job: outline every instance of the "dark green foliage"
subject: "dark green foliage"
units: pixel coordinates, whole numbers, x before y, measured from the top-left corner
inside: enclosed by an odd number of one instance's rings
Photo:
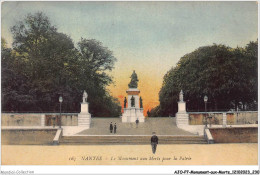
[[[154,109],[151,110],[151,116],[166,116],[174,114],[177,112],[177,104],[180,90],[183,89],[184,93],[184,99],[187,103],[187,107],[188,111],[204,111],[204,103],[203,98],[206,94],[209,98],[208,105],[208,109],[212,111],[224,111],[237,108],[238,107],[243,111],[247,106],[247,110],[257,110],[257,49],[258,47],[257,42],[251,42],[244,48],[231,48],[224,45],[216,45],[201,47],[191,53],[184,55],[177,64],[176,67],[171,69],[165,74],[162,87],[159,94],[160,105]]]
[[[154,117],[163,116],[161,114],[161,110],[160,106],[158,106],[152,109],[150,110],[152,111],[147,111],[147,116],[150,117]]]
[[[62,104],[62,108],[64,112],[79,112],[83,91],[86,90],[89,95],[88,100],[90,104],[90,113],[96,116],[119,116],[121,112],[120,105],[118,101],[110,95],[106,89],[107,86],[112,83],[112,79],[106,72],[111,71],[116,60],[110,50],[102,45],[100,41],[83,39],[78,44],[78,50],[74,45],[70,37],[65,34],[57,32],[57,29],[53,26],[45,15],[41,13],[37,13],[33,15],[29,14],[24,21],[19,22],[11,28],[14,40],[13,45],[13,49],[8,49],[2,45],[2,75],[2,111],[14,111],[18,112],[25,111],[46,112],[59,110],[58,96],[62,95],[64,100]]]

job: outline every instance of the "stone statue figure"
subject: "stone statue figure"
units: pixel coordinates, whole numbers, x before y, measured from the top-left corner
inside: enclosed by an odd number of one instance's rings
[[[124,103],[124,108],[126,108],[127,100],[125,96]]]
[[[131,107],[135,107],[135,99],[132,95],[131,100]]]
[[[138,80],[139,81],[136,72],[135,74],[135,70],[134,70],[130,78],[131,78],[131,80],[129,84],[128,85],[129,88],[137,88],[138,84]]]
[[[183,102],[183,92],[182,89],[179,95],[179,98],[180,102]]]
[[[83,96],[83,103],[87,103],[87,99],[88,95],[86,91],[84,89]]]
[[[143,108],[143,104],[142,101],[143,101],[141,96],[140,98],[140,108]]]

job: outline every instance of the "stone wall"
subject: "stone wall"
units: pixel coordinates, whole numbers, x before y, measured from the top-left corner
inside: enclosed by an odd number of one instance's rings
[[[258,113],[255,111],[249,112],[251,111],[247,111],[243,112],[238,112],[240,113],[233,112],[235,113],[228,112],[227,115],[227,125],[232,125],[251,124],[255,124],[258,120]],[[207,114],[203,112],[204,113],[194,113],[190,112],[189,115],[189,124],[192,125],[203,125],[204,123],[204,118]],[[217,125],[222,125],[223,123],[223,113],[219,112],[213,113],[215,112],[209,112],[208,114],[212,116],[211,123]],[[208,122],[209,124],[209,119]]]
[[[76,114],[67,114],[63,115],[62,113],[61,118],[61,125],[64,126],[77,126],[78,124],[78,115]],[[54,120],[56,125],[59,123],[59,119],[60,115],[58,114],[54,115],[56,114],[48,115],[50,114],[46,115],[48,114],[44,115],[46,116],[45,121],[45,126],[53,126],[53,124]],[[53,121],[53,117],[55,118]]]
[[[3,113],[2,112],[1,117],[2,126],[52,126],[54,121],[57,126],[58,122],[60,115],[59,113],[49,113],[43,114],[45,113]],[[62,114],[61,121],[62,126],[77,126],[78,122],[78,114],[74,113],[65,113],[67,114]],[[42,115],[44,118],[44,124],[40,123],[42,122],[41,119]]]
[[[52,145],[53,140],[57,131],[57,129],[53,129],[55,128],[51,129],[7,129],[2,129],[1,132],[1,143],[5,145],[9,144],[12,145]]]
[[[257,143],[258,141],[258,128],[256,127],[228,127],[226,128],[209,128],[211,134],[214,140],[214,143]]]
[[[41,126],[41,115],[43,114],[24,114],[14,113],[16,114],[8,113],[2,113],[1,118],[2,126]]]

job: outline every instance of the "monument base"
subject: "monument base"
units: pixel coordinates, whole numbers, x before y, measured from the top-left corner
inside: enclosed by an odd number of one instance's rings
[[[178,113],[180,112],[176,113],[176,123],[177,127],[185,126],[189,125],[189,116],[186,112]]]
[[[91,119],[91,115],[88,111],[88,104],[87,102],[83,102],[82,104],[81,102],[81,113],[78,114],[78,126],[81,127],[86,127],[86,129],[89,129],[90,127]]]
[[[122,116],[122,121],[123,123],[130,122],[136,122],[137,118],[139,121],[140,122],[144,122],[145,120],[145,118],[143,114],[143,109],[141,108],[126,108],[125,107],[124,112]]]
[[[86,129],[89,129],[90,128],[91,118],[91,114],[87,113],[89,114],[80,113],[79,115],[78,113],[78,126],[82,127],[86,127]]]

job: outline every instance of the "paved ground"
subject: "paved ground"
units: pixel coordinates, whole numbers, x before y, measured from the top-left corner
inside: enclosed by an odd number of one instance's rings
[[[139,123],[137,128],[136,123],[122,123],[120,118],[92,118],[91,124],[91,128],[78,133],[78,135],[113,135],[115,134],[110,134],[109,127],[110,123],[112,122],[117,124],[117,133],[114,135],[151,135],[153,131],[154,133],[155,131],[157,135],[195,135],[191,133],[178,128],[177,127],[175,122],[176,118],[147,118],[145,122],[143,123]]]
[[[151,147],[150,145],[98,145],[94,145],[54,146],[33,146],[25,145],[27,146],[15,145],[2,145],[2,155],[1,159],[3,165],[257,165],[258,161],[258,144],[208,144],[200,145],[196,144],[176,145],[158,145],[156,154],[152,154]],[[93,157],[90,161],[89,157]],[[94,160],[93,156],[97,157]]]

